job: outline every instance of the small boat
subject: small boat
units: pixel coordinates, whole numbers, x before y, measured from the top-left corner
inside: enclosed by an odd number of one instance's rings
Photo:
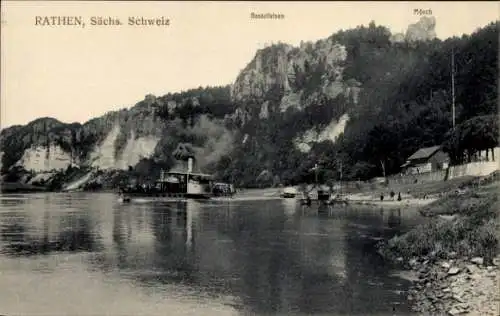
[[[320,205],[349,205],[347,198],[343,197],[339,194],[335,195],[327,191],[323,190],[318,190],[314,193],[312,193],[313,197],[311,197],[311,192],[305,192],[300,200],[300,204],[303,205],[311,206],[313,201]]]
[[[294,198],[296,197],[298,193],[296,188],[292,187],[288,187],[284,189],[282,194],[281,195],[282,198]]]
[[[333,197],[326,201],[325,200],[325,205],[337,205],[335,204],[345,205],[347,206],[349,204],[347,199],[338,197]]]

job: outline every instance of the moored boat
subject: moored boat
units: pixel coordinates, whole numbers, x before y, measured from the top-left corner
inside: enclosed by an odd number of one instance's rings
[[[294,187],[286,187],[281,194],[282,197],[285,198],[295,198],[298,194],[297,189]]]

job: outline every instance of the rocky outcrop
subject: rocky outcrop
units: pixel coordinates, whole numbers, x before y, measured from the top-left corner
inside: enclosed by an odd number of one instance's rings
[[[91,153],[90,156],[91,165],[100,169],[119,169],[126,170],[130,166],[135,166],[142,158],[149,158],[154,154],[155,148],[159,141],[159,138],[154,135],[146,134],[142,131],[146,136],[136,138],[134,130],[131,130],[128,138],[126,139],[124,147],[118,157],[116,154],[116,150],[115,145],[120,133],[121,128],[117,122],[102,143],[96,146]]]
[[[132,131],[126,143],[125,147],[116,163],[116,168],[125,170],[130,166],[134,166],[138,164],[141,159],[148,158],[152,157],[155,151],[156,146],[159,142],[160,138],[153,135],[149,135],[141,137],[136,138],[134,132]]]
[[[238,76],[231,89],[231,96],[233,101],[244,101],[251,98],[261,99],[265,97],[267,92],[273,87],[277,86],[283,89],[288,85],[288,78],[287,74],[289,59],[288,54],[295,48],[286,44],[278,44],[259,50],[254,58],[242,72]]]
[[[302,91],[298,92],[289,92],[285,94],[281,100],[279,107],[279,111],[281,112],[285,112],[288,108],[295,109],[299,110],[302,109],[302,101],[301,103],[302,97]]]
[[[254,58],[238,76],[230,91],[233,102],[244,103],[249,100],[261,107],[264,102],[274,100],[278,111],[284,112],[289,108],[302,109],[311,104],[312,100],[308,98],[311,91],[307,85],[317,85],[312,90],[318,90],[328,97],[333,98],[346,91],[342,76],[343,70],[342,64],[347,58],[346,48],[330,38],[313,43],[303,44],[299,48],[284,44],[274,45],[258,51]],[[263,113],[276,109],[271,109],[268,103]],[[234,114],[242,119],[241,112]],[[264,114],[260,114],[262,119],[268,116]]]
[[[195,138],[198,142],[197,146],[201,152],[206,142],[216,153],[210,160],[219,155],[221,143],[225,145],[232,140],[231,135],[219,121],[200,114],[203,109],[196,94],[210,95],[211,90],[207,89],[201,91],[187,92],[185,97],[179,94],[160,97],[148,95],[141,101],[131,108],[107,113],[82,124],[66,124],[51,118],[38,119],[24,126],[15,126],[2,130],[0,134],[0,150],[2,154],[2,163],[8,168],[19,166],[28,171],[40,172],[65,169],[71,165],[88,166],[104,170],[117,169],[126,170],[137,165],[141,160],[150,158],[160,162],[167,160],[170,153],[163,151],[175,145],[163,146],[168,143]],[[224,93],[224,88],[214,88],[214,93]],[[215,141],[208,142],[214,132]],[[224,139],[221,134],[227,134]],[[161,142],[161,148],[157,148]],[[195,118],[194,112],[198,113]]]
[[[26,170],[37,172],[56,170],[62,170],[75,163],[71,154],[65,151],[59,145],[51,144],[48,146],[41,146],[41,145],[32,147],[25,150],[22,157],[15,165],[23,167]]]
[[[265,101],[261,106],[260,112],[259,114],[259,118],[261,119],[265,119],[269,118],[269,101]]]
[[[104,169],[108,169],[116,167],[115,150],[115,143],[117,139],[120,132],[120,128],[119,124],[115,124],[101,144],[96,145],[90,154],[90,164],[94,167],[98,167]]]
[[[431,16],[423,16],[419,21],[415,23],[408,26],[406,33],[396,33],[391,36],[390,40],[394,43],[408,42],[425,41],[432,40],[436,38],[435,25],[436,27],[436,21],[435,17]]]
[[[342,94],[354,104],[358,103],[362,83],[353,78],[344,78],[344,64],[347,59],[347,49],[332,37],[314,42],[302,43],[299,47],[283,44],[273,45],[257,51],[254,58],[237,77],[231,89],[231,97],[234,103],[247,104],[239,108],[234,114],[232,118],[244,125],[250,118],[248,113],[254,113],[248,107],[248,103],[260,110],[259,119],[267,119],[269,111],[285,112],[289,109],[302,110],[318,101],[314,94],[320,94],[330,99],[334,99]],[[409,25],[405,34],[396,34],[391,37],[391,42],[410,42],[431,40],[436,38],[435,28],[436,22],[435,18],[424,16],[416,23]],[[269,102],[264,107],[263,102]]]
[[[33,124],[28,124],[25,137],[23,137],[22,156],[16,161],[15,166],[21,166],[25,169],[37,172],[64,169],[73,164],[82,165],[89,165],[102,169],[125,169],[138,163],[141,158],[151,157],[163,129],[163,123],[155,117],[149,103],[154,101],[154,96],[148,96],[142,108],[135,107],[128,111],[122,111],[112,112],[83,124],[64,124],[59,122],[55,125],[49,120],[44,123],[40,122]]]
[[[314,42],[301,43],[299,47],[283,44],[273,45],[257,51],[254,58],[237,77],[231,89],[231,98],[233,102],[239,105],[233,114],[226,118],[239,127],[243,127],[253,119],[266,120],[281,114],[299,112],[309,109],[314,112],[313,107],[318,106],[322,108],[325,113],[334,113],[330,122],[324,122],[322,126],[316,126],[304,132],[300,131],[300,135],[294,139],[295,146],[302,152],[309,152],[313,143],[329,140],[335,141],[339,134],[343,132],[349,118],[347,114],[349,107],[357,105],[363,84],[354,78],[344,78],[344,66],[347,60],[347,48],[332,37]],[[332,111],[324,110],[326,106],[336,107]]]
[[[226,121],[234,122],[237,126],[242,126],[252,119],[252,115],[250,114],[248,109],[241,107],[240,107],[236,109],[234,113],[230,115],[226,115],[225,118]]]
[[[436,19],[432,16],[428,17],[424,16],[416,23],[409,25],[405,35],[405,40],[409,42],[419,41],[423,41],[432,40],[436,38],[435,25],[436,27]]]
[[[319,142],[327,140],[334,142],[344,130],[349,118],[348,114],[344,114],[338,121],[333,121],[328,125],[322,129],[312,129],[308,130],[303,134],[298,137],[294,140],[295,146],[301,151],[306,153],[310,151],[313,144]]]

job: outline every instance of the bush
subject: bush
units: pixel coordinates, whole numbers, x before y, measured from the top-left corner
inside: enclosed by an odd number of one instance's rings
[[[462,196],[458,198],[447,197],[441,202],[433,204],[427,211],[436,214],[455,214],[455,219],[432,219],[427,223],[420,225],[403,235],[392,238],[382,250],[384,255],[391,258],[402,257],[407,260],[413,257],[426,256],[433,258],[446,258],[448,253],[455,252],[459,255],[471,257],[476,256],[484,257],[486,262],[490,262],[499,249],[499,237],[500,226],[497,221],[498,217],[499,203],[496,192],[491,192],[485,196],[475,198],[471,202],[467,201],[473,194]]]

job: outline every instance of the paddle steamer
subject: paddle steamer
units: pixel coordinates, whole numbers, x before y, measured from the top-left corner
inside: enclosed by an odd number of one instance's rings
[[[200,200],[204,200],[222,197],[231,197],[234,193],[234,188],[232,184],[216,182],[213,176],[209,174],[197,173],[192,172],[192,161],[191,157],[188,161],[187,171],[172,171],[166,172],[162,169],[159,179],[153,184],[146,184],[124,187],[120,188],[119,194],[122,201],[127,202],[134,200],[158,201],[171,202],[183,202],[191,199]]]

